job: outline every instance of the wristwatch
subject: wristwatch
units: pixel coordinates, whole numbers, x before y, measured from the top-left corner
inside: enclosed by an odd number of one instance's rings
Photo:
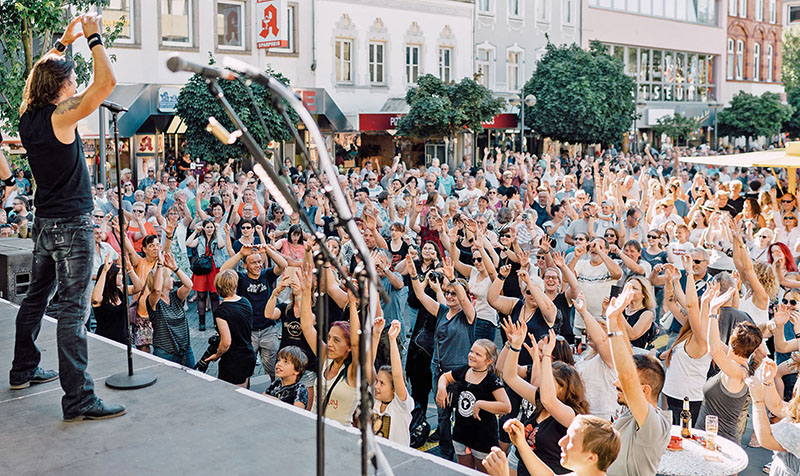
[[[54,45],[54,48],[61,53],[65,52],[67,47],[61,41],[57,40]]]

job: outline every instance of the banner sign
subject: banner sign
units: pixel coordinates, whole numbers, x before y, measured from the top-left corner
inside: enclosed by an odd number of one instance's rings
[[[287,0],[257,0],[256,9],[256,18],[257,48],[262,49],[266,49],[274,47],[288,47],[288,11]]]

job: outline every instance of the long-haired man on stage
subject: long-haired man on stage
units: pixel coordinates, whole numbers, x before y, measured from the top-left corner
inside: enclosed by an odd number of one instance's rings
[[[58,373],[39,368],[41,356],[35,342],[41,328],[41,320],[48,301],[57,288],[59,296],[57,334],[60,382],[65,394],[62,399],[63,418],[68,421],[111,418],[125,413],[125,407],[105,403],[95,395],[93,382],[87,371],[88,355],[85,322],[89,314],[90,279],[92,274],[93,234],[91,184],[77,128],[78,121],[97,109],[113,90],[116,81],[100,35],[101,17],[95,14],[85,14],[73,20],[53,49],[35,63],[26,83],[20,113],[19,135],[26,150],[36,185],[34,202],[36,217],[33,227],[34,246],[31,285],[17,315],[14,358],[10,375],[11,389],[27,388],[32,384],[47,382],[59,377]],[[91,50],[94,64],[94,81],[82,94],[76,94],[76,75],[73,60],[61,55],[69,44],[81,36],[85,37]]]

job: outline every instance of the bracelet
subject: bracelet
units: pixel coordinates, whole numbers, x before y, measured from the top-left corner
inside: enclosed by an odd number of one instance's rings
[[[764,386],[771,386],[774,384],[772,383],[768,383],[764,382],[763,385]]]
[[[717,314],[709,314],[709,318],[712,319],[718,319],[719,317],[719,315]]]
[[[54,47],[58,52],[63,53],[65,52],[67,47],[59,40],[57,40],[54,45]]]
[[[610,338],[612,338],[616,336],[624,336],[624,334],[622,330],[616,330],[618,331],[608,332],[607,336]]]
[[[411,276],[409,273],[410,280],[411,279],[417,279],[418,277],[418,275]],[[330,267],[328,266],[327,266],[328,268]]]
[[[521,350],[521,348],[516,348],[512,346],[514,345],[509,345],[510,350],[514,352],[520,352]]]
[[[544,354],[543,353],[542,358],[547,357],[551,358],[552,360],[552,355],[550,354]]]
[[[90,49],[90,50],[99,45],[101,46],[103,45],[101,36],[99,33],[95,33],[86,38],[87,39],[88,45]]]
[[[2,184],[7,187],[11,187],[16,186],[17,182],[13,174],[8,178],[2,180]]]
[[[500,281],[505,281],[507,277],[508,276],[504,276],[500,274],[498,274],[498,279],[502,280]]]
[[[796,339],[800,339],[800,333],[796,333],[795,336]]]

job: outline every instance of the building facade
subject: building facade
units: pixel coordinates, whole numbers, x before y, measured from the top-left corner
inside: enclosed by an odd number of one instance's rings
[[[725,77],[727,84],[722,102],[728,103],[733,96],[742,91],[761,96],[764,92],[784,93],[780,78],[781,72],[782,34],[784,10],[781,0],[728,0]]]
[[[637,88],[636,99],[638,119],[632,121],[631,130],[639,131],[632,146],[638,150],[642,142],[653,143],[652,134],[648,132],[659,118],[677,113],[701,119],[706,127],[712,124],[713,107],[724,95],[724,63],[726,51],[726,13],[719,0],[587,0],[582,8],[582,46],[586,49],[591,41],[597,40],[609,46],[611,54],[624,62],[626,73],[635,79]]]
[[[577,43],[581,41],[580,17],[581,13],[579,0],[475,0],[475,37],[474,68],[476,79],[500,97],[508,98],[513,95],[522,96],[521,90],[534,71],[538,61],[544,54],[548,41],[556,45]],[[496,140],[519,145],[519,140],[513,135],[506,135],[500,130],[490,130],[478,137],[479,146],[494,145],[487,133],[493,133]],[[509,106],[508,113],[519,114],[519,106]],[[518,124],[511,128],[519,130]]]

